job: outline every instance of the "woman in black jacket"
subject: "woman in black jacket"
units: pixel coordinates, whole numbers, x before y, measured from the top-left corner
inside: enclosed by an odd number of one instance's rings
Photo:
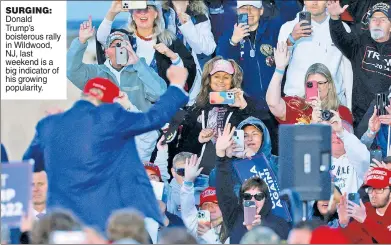
[[[281,239],[286,240],[291,227],[291,225],[282,218],[274,215],[271,213],[272,205],[268,188],[266,183],[261,178],[257,177],[249,179],[243,183],[240,192],[239,200],[235,195],[234,190],[233,174],[231,165],[231,161],[226,155],[227,149],[231,147],[233,142],[232,138],[235,128],[231,129],[231,125],[229,124],[224,128],[224,132],[219,137],[216,143],[216,152],[218,159],[216,165],[217,170],[216,187],[216,192],[219,205],[223,215],[223,219],[228,230],[228,234],[231,244],[238,244],[245,233],[253,228],[253,226],[260,225],[271,228],[274,231],[279,235]],[[244,221],[244,214],[243,201],[246,200],[250,200],[255,201],[258,215],[255,216],[255,220],[252,225],[245,226]]]
[[[215,155],[215,149],[214,145],[216,141],[218,129],[223,130],[225,124],[229,122],[233,125],[237,125],[252,114],[261,118],[265,116],[257,115],[253,104],[243,93],[241,86],[243,78],[242,68],[233,60],[226,60],[219,56],[217,56],[206,63],[203,71],[201,85],[201,90],[196,100],[195,105],[189,108],[187,116],[184,120],[180,143],[180,151],[184,151],[191,152],[195,154],[199,154],[203,152],[202,156],[201,167],[204,167],[202,174],[209,174],[214,167]],[[233,92],[235,95],[235,103],[230,105],[218,103],[210,103],[210,92]],[[264,115],[268,115],[266,112]]]

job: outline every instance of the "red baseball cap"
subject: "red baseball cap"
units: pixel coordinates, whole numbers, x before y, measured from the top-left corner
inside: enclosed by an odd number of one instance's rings
[[[162,180],[162,179],[159,167],[157,166],[153,163],[152,163],[146,162],[148,163],[144,163],[144,168],[147,170],[149,170],[155,173],[155,176],[156,174],[159,178],[161,182]]]
[[[208,187],[201,193],[200,198],[200,205],[201,207],[204,203],[209,202],[217,203],[218,202],[216,193],[216,189],[213,187]]]
[[[388,170],[384,168],[373,168],[368,174],[365,180],[363,187],[371,187],[379,189],[389,187],[387,186],[391,186],[391,171]]]
[[[117,85],[108,79],[99,77],[95,77],[97,78],[90,79],[86,84],[83,91],[86,94],[93,95],[91,96],[96,96],[96,94],[90,91],[90,90],[94,88],[99,89],[103,92],[103,96],[101,99],[102,102],[109,103],[113,103],[115,98],[119,96],[120,92],[120,90]]]

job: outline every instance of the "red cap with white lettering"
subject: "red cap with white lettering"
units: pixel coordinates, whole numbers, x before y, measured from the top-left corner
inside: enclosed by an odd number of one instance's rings
[[[391,171],[388,170],[384,168],[373,168],[368,174],[364,183],[363,187],[371,187],[379,189],[389,187],[387,186],[391,186]]]

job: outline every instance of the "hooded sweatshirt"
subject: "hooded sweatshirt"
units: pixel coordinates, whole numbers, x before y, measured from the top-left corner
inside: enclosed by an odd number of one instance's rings
[[[370,104],[375,98],[376,94],[387,90],[391,84],[391,39],[383,43],[379,43],[372,39],[369,31],[358,34],[353,32],[347,33],[341,20],[334,20],[330,19],[330,26],[331,38],[336,46],[351,62],[354,76],[353,80],[352,103],[352,109],[355,127],[360,123]]]
[[[221,158],[217,157],[217,176],[216,191],[219,205],[223,215],[223,220],[228,230],[228,234],[231,244],[240,244],[241,239],[248,230],[246,228],[243,224],[244,220],[243,200],[235,195],[234,190],[234,185],[232,181],[233,175],[232,169],[229,158]],[[281,239],[286,239],[291,228],[290,224],[280,217],[273,215],[271,211],[272,205],[268,191],[267,191],[264,205],[259,214],[261,216],[262,226],[269,227],[280,236]]]
[[[264,123],[260,120],[254,117],[249,117],[240,123],[237,128],[239,130],[243,130],[244,126],[251,125],[255,126],[263,132],[263,139],[262,144],[256,155],[263,154],[269,162],[272,168],[275,175],[277,175],[278,169],[278,157],[271,153],[272,148],[271,143],[271,138],[268,130]],[[209,185],[213,187],[217,186],[216,185],[216,167],[210,173],[209,181]],[[234,175],[235,183],[235,187],[234,187],[236,195],[238,196],[241,185],[239,177],[235,173]],[[232,167],[232,171],[236,172]]]

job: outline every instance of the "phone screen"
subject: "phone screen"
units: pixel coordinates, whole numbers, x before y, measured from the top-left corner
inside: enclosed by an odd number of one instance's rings
[[[244,13],[245,14],[238,14],[238,24],[242,23],[246,25],[248,25],[248,14]]]
[[[247,225],[251,225],[255,219],[256,211],[256,206],[254,201],[244,201],[244,223]]]
[[[310,12],[302,11],[304,12],[300,12],[299,17],[299,21],[303,21],[304,20],[308,21],[308,23],[304,23],[300,25],[303,26],[307,26],[311,25],[311,14]]]

